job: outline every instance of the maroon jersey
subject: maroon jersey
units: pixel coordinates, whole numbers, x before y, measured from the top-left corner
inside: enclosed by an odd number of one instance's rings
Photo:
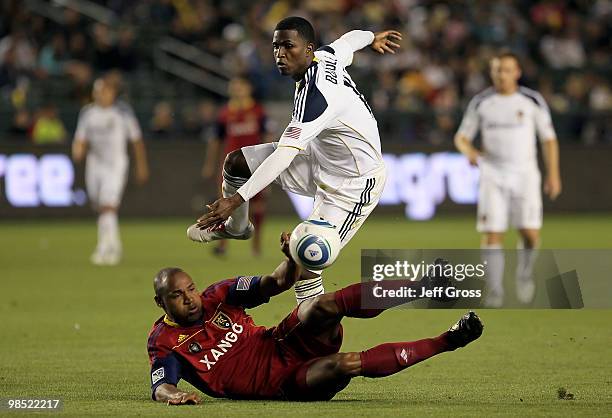
[[[224,154],[228,153],[246,146],[256,145],[262,142],[265,129],[265,112],[262,106],[255,102],[252,106],[246,109],[237,110],[228,105],[224,106],[220,111],[217,124],[218,137],[224,142]]]
[[[210,286],[201,294],[203,314],[202,322],[189,327],[182,327],[163,316],[155,322],[148,338],[148,351],[151,367],[151,381],[153,398],[157,387],[163,383],[176,385],[182,378],[209,396],[242,399],[275,399],[288,398],[287,381],[293,377],[297,368],[313,358],[337,352],[340,346],[341,339],[331,346],[318,341],[308,334],[303,334],[297,315],[297,308],[277,326],[269,329],[256,325],[244,310],[265,303],[270,299],[261,297],[259,290],[260,277],[244,276],[222,281]]]

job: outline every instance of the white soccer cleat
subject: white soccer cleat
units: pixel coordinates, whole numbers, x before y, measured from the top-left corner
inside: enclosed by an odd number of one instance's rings
[[[247,240],[253,235],[254,227],[251,221],[243,233],[236,235],[231,234],[225,230],[225,222],[219,225],[202,230],[195,224],[190,226],[187,231],[187,237],[193,241],[205,243],[223,239]]]
[[[121,252],[119,251],[111,251],[105,255],[105,265],[111,266],[115,266],[119,264],[121,260],[122,256]]]
[[[118,265],[121,260],[122,256],[121,251],[112,251],[101,253],[96,251],[91,255],[90,260],[92,264],[99,266],[114,266]]]
[[[516,281],[516,292],[517,298],[521,303],[525,304],[529,304],[533,301],[535,294],[536,287],[534,281],[529,277],[527,278],[518,278]]]
[[[97,251],[90,256],[90,261],[92,264],[100,266],[101,265],[105,265],[105,255]]]

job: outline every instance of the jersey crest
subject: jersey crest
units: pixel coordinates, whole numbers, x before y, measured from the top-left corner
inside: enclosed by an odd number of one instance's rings
[[[228,315],[222,312],[223,311],[218,311],[215,315],[211,321],[212,324],[221,329],[224,330],[230,329],[232,325],[232,323]]]

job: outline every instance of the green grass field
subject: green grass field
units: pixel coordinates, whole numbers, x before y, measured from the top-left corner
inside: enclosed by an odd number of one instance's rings
[[[124,262],[118,267],[96,267],[89,264],[88,258],[95,244],[95,221],[0,221],[0,313],[3,319],[0,347],[0,398],[60,398],[65,401],[61,415],[84,416],[170,415],[193,416],[379,416],[610,416],[612,412],[612,310],[479,310],[486,327],[482,338],[466,348],[438,356],[386,379],[357,378],[330,403],[249,402],[209,399],[197,407],[170,407],[150,401],[146,337],[153,321],[162,314],[152,301],[152,278],[159,268],[174,265],[185,268],[202,288],[217,280],[239,274],[269,273],[281,259],[277,246],[279,231],[292,228],[297,219],[270,220],[265,229],[266,252],[261,259],[252,259],[248,243],[231,242],[229,255],[224,259],[212,258],[209,248],[189,242],[183,233],[190,220],[180,219],[142,221],[124,220],[121,225],[125,254]],[[373,216],[324,277],[328,291],[359,280],[359,248],[475,248],[479,246],[472,216],[444,218],[426,224]],[[372,320],[345,320],[344,351],[361,350],[383,342],[421,339],[444,331],[461,315],[461,310],[392,310]],[[612,217],[604,215],[547,216],[544,231],[544,248],[612,248]],[[282,319],[295,303],[290,292],[251,312],[257,322],[270,326]],[[557,394],[559,386],[574,394],[574,400],[559,400]],[[514,246],[514,237],[509,237],[508,244]]]

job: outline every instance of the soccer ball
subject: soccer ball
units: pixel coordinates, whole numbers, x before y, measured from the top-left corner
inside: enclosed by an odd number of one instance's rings
[[[306,220],[295,227],[291,234],[289,245],[290,253],[293,259],[304,268],[312,270],[319,270],[324,269],[332,265],[338,256],[341,246],[341,242],[340,237],[335,226],[325,221],[319,220]]]

